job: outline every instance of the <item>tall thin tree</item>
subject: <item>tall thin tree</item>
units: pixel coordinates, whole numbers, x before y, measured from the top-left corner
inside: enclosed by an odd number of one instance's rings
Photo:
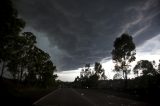
[[[127,78],[128,80],[127,76],[129,72],[130,74],[129,66],[130,68],[130,63],[136,59],[135,54],[136,54],[135,45],[133,41],[132,36],[129,35],[124,33],[125,34],[123,34],[114,41],[114,45],[113,45],[114,47],[112,51],[112,58],[115,64],[115,71],[119,72],[122,71],[123,73],[123,77],[125,80],[125,88],[127,85]]]

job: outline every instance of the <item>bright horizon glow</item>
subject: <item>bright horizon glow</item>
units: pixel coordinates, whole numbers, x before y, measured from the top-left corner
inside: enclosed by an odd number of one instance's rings
[[[159,44],[160,40],[160,34],[156,36],[149,40],[148,40],[144,43],[135,49],[137,50],[136,54],[136,61],[132,62],[131,65],[131,70],[134,67],[137,62],[137,61],[142,60],[147,60],[152,61],[154,60],[157,65],[160,58],[160,48]],[[58,79],[64,81],[74,81],[75,77],[80,75],[80,72],[82,68],[78,68],[77,70],[73,70],[57,72],[56,74],[58,75]],[[114,62],[113,64],[112,59],[109,59],[105,60],[105,58],[100,62],[102,65],[102,66],[105,70],[105,75],[106,75],[108,79],[112,79],[115,73],[115,72],[111,71],[114,69]],[[134,76],[133,74],[132,71],[130,75],[129,73],[129,78],[135,77]],[[93,68],[92,66],[91,68]]]

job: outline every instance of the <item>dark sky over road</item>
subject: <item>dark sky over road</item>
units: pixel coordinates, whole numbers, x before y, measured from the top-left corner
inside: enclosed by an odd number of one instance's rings
[[[25,31],[32,31],[37,37],[38,42],[38,46],[49,53],[53,61],[56,65],[58,69],[64,71],[76,69],[83,66],[87,63],[93,63],[96,61],[100,61],[105,58],[111,57],[111,52],[115,38],[126,32],[133,36],[135,42],[137,47],[143,44],[147,41],[160,34],[160,0],[13,0],[14,3],[19,12],[19,16],[23,18],[26,22],[26,26]],[[142,50],[145,52],[145,48]]]

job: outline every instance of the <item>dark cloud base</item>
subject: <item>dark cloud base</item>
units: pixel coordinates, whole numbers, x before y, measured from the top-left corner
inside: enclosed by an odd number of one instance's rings
[[[159,16],[160,9],[159,0],[123,0],[119,1],[115,0],[18,0],[16,1],[14,0],[15,5],[18,10],[20,15],[26,22],[28,27],[32,28],[38,32],[43,32],[45,37],[47,37],[49,41],[49,48],[57,47],[60,53],[51,54],[51,57],[56,58],[57,62],[57,67],[61,70],[69,70],[78,68],[82,66],[87,63],[93,63],[96,61],[100,61],[106,57],[110,57],[114,39],[122,33],[127,32],[132,35],[136,34],[134,39],[137,46],[143,43],[147,40],[155,36],[159,33],[160,29],[160,14]],[[45,42],[37,42],[41,45]],[[147,29],[142,30],[145,26]],[[52,52],[57,52],[56,50]]]

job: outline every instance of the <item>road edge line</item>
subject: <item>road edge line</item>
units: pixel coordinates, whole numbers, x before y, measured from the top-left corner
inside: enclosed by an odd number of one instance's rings
[[[46,95],[42,97],[33,103],[33,105],[35,105],[39,102],[46,98],[52,94],[58,91],[60,88],[57,89]]]

